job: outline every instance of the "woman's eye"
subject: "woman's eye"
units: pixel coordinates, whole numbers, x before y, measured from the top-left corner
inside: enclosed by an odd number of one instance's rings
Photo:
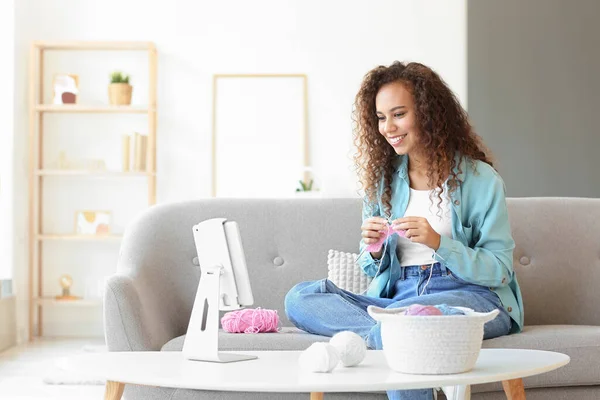
[[[377,118],[380,122],[381,121],[385,120],[385,117],[379,116],[377,116]]]
[[[396,113],[394,116],[398,118],[403,116],[407,113]]]

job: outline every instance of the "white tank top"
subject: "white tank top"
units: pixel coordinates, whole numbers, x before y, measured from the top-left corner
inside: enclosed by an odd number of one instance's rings
[[[451,209],[446,195],[442,195],[441,214],[437,204],[438,201],[437,194],[441,189],[437,189],[433,199],[433,205],[430,199],[430,193],[434,190],[417,190],[410,188],[410,193],[409,202],[404,216],[409,217],[413,216],[426,218],[431,226],[438,234],[452,238],[452,224]],[[420,243],[413,243],[408,239],[399,236],[397,248],[400,256],[400,265],[405,266],[429,264],[434,262],[433,257],[434,251],[429,247]]]

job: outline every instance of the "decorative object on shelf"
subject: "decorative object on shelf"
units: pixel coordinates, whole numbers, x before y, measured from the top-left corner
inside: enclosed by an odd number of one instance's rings
[[[106,164],[104,160],[98,159],[83,159],[82,161],[81,159],[83,169],[84,169],[92,171],[102,171],[106,170]]]
[[[59,152],[58,164],[58,168],[61,169],[69,169],[71,168],[70,164],[67,159],[66,152],[62,151]]]
[[[315,183],[314,174],[312,168],[307,166],[302,169],[302,174],[303,178],[298,181],[299,185],[296,189],[296,197],[320,197],[319,189],[315,187]]]
[[[111,105],[131,105],[131,100],[133,87],[129,83],[130,75],[125,75],[118,71],[111,73],[111,82],[109,85],[109,100]]]
[[[131,134],[126,134],[122,136],[122,170],[125,172],[131,171],[140,172],[146,171],[147,157],[148,136],[135,132]]]
[[[86,235],[108,235],[110,232],[110,227],[112,214],[108,211],[91,211],[77,211],[75,215],[75,229],[77,234]]]
[[[145,171],[146,167],[146,158],[147,140],[147,136],[136,132],[133,134],[134,144],[134,148],[133,171]]]
[[[73,280],[71,276],[65,274],[60,277],[59,282],[62,289],[62,294],[55,296],[55,300],[71,301],[75,300],[79,300],[82,298],[75,296],[70,295],[70,289],[73,283]]]
[[[298,181],[300,185],[300,187],[296,189],[296,192],[307,192],[312,190],[312,187],[314,182],[312,179],[307,183],[303,182],[305,181],[300,180]]]
[[[307,182],[303,181],[304,180],[299,180],[299,186],[296,190],[295,197],[304,198],[318,198],[322,197],[321,193],[318,189],[314,188],[314,181],[315,180],[311,179]]]
[[[122,136],[122,172],[126,172],[130,171],[130,147],[131,139],[130,135],[126,134]]]
[[[77,103],[77,96],[79,92],[79,79],[77,75],[73,74],[55,74],[53,81],[53,104],[73,104]]]
[[[68,159],[65,151],[60,151],[57,163],[57,168],[64,170],[81,170],[98,171],[102,171],[106,170],[106,164],[104,160],[98,159],[86,159],[72,160]]]

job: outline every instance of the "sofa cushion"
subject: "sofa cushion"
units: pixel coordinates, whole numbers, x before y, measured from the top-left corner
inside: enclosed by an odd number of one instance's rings
[[[279,332],[275,333],[244,334],[242,333],[228,333],[221,330],[219,334],[219,350],[239,350],[254,351],[295,350],[304,350],[310,346],[313,342],[324,342],[329,341],[328,337],[310,334],[293,327],[283,327]],[[161,349],[161,351],[182,351],[185,334],[167,342]]]
[[[537,326],[526,326],[521,333],[483,341],[483,348],[517,348],[543,350],[560,352],[571,357],[570,363],[556,370],[524,379],[525,387],[571,386],[586,385],[596,385],[600,384],[600,339],[600,327],[594,326],[560,325],[541,325]],[[478,385],[473,388],[473,392],[502,390],[499,383],[492,384]]]
[[[547,325],[543,326],[526,326],[522,333],[497,338],[483,341],[483,348],[518,348],[554,351],[566,354],[571,357],[571,363],[557,370],[524,379],[525,386],[530,388],[537,387],[562,386],[595,385],[600,384],[600,350],[600,327],[590,326],[556,325]],[[329,341],[328,337],[310,334],[304,332],[296,328],[284,327],[279,333],[244,334],[220,332],[219,339],[220,350],[304,350],[317,341],[324,342]],[[161,350],[166,351],[182,351],[185,335],[173,339],[164,345]],[[474,386],[473,392],[480,392],[502,390],[500,383]]]

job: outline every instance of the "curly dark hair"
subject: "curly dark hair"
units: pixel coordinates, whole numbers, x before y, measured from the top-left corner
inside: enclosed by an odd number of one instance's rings
[[[480,160],[494,167],[491,154],[479,136],[474,132],[467,115],[454,94],[438,74],[425,65],[413,62],[406,64],[396,61],[389,66],[378,66],[367,73],[356,96],[353,110],[354,130],[354,144],[357,148],[354,158],[356,170],[362,187],[369,204],[377,204],[379,189],[383,183],[382,200],[385,215],[391,216],[391,184],[395,166],[394,160],[398,157],[393,148],[379,132],[375,101],[377,93],[383,85],[394,82],[401,82],[412,94],[414,100],[416,121],[420,134],[418,139],[422,150],[431,161],[427,170],[428,183],[431,188],[441,187],[447,176],[450,195],[459,184],[458,175],[454,170],[456,166],[455,156],[457,152],[468,159],[475,168],[475,160]],[[438,207],[441,212],[442,193],[438,192]]]

